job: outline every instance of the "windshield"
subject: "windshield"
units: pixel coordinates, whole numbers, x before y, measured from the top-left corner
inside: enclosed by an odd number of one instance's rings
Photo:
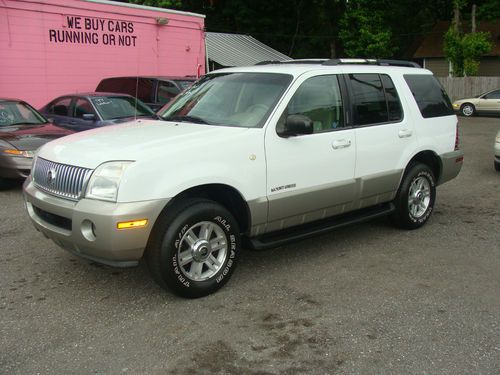
[[[25,103],[14,101],[0,101],[0,126],[23,125],[32,125],[43,124],[47,123],[47,120],[33,108]]]
[[[143,103],[141,101],[131,97],[123,96],[104,96],[102,97],[92,97],[91,100],[99,113],[104,120],[109,120],[130,117],[139,117],[141,116],[156,117],[153,111]]]
[[[291,81],[293,77],[285,74],[263,73],[224,73],[207,75],[198,81],[159,112],[160,117],[169,121],[183,121],[224,126],[255,127],[262,127],[270,112]]]
[[[182,90],[187,88],[191,85],[192,85],[194,81],[192,80],[175,80],[175,82],[179,85]]]

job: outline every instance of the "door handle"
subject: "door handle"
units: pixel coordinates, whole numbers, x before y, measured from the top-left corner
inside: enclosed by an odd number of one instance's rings
[[[351,146],[351,141],[346,139],[341,139],[337,140],[332,141],[332,145],[333,149],[339,149],[346,148]]]
[[[399,129],[398,136],[401,138],[407,138],[412,136],[412,130],[410,129],[401,129],[400,131]]]

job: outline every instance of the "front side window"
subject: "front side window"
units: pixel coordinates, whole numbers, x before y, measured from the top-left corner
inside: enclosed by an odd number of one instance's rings
[[[161,104],[165,104],[171,100],[173,98],[180,92],[179,90],[173,83],[164,81],[160,81],[158,85],[157,101]]]
[[[500,99],[500,90],[495,91],[491,92],[484,96],[484,99]]]
[[[404,75],[404,78],[408,85],[416,101],[423,118],[428,118],[453,115],[454,113],[450,100],[444,89],[434,76],[430,75]]]
[[[63,98],[55,101],[50,105],[48,111],[50,114],[62,116],[68,116],[69,112],[69,108],[71,103],[71,98]]]
[[[253,128],[262,126],[279,99],[292,80],[292,76],[286,74],[268,73],[250,73],[240,72],[238,73],[230,73],[210,74],[205,76],[173,100],[171,104],[161,110],[159,114],[162,119],[169,121],[182,121],[224,126],[232,126]]]
[[[79,98],[78,100],[77,98],[74,108],[74,117],[78,118],[83,119],[83,115],[88,114],[92,114],[96,115],[89,101],[85,99]]]
[[[92,97],[91,100],[99,113],[103,120],[109,120],[122,118],[148,116],[146,117],[155,117],[154,112],[142,102],[131,97],[123,96],[108,96],[104,97]]]
[[[302,83],[293,96],[288,105],[285,114],[280,121],[284,121],[285,115],[304,115],[313,121],[313,132],[316,133],[328,131],[344,127],[342,98],[337,76],[333,75],[326,75],[310,78]]]

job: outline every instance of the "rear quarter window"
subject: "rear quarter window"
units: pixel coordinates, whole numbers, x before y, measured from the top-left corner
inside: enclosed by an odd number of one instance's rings
[[[454,113],[450,99],[444,89],[434,76],[430,75],[404,75],[404,78],[410,89],[421,113],[424,118],[429,118],[453,115]]]

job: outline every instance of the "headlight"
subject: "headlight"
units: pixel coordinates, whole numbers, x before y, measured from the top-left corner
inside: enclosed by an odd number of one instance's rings
[[[93,173],[90,178],[86,192],[86,198],[116,202],[120,183],[123,173],[127,166],[133,162],[131,161],[115,161],[111,162],[107,162],[100,165]]]
[[[3,150],[3,153],[13,156],[23,157],[27,158],[31,158],[34,156],[35,152],[33,151],[29,151],[13,149],[7,149]]]

